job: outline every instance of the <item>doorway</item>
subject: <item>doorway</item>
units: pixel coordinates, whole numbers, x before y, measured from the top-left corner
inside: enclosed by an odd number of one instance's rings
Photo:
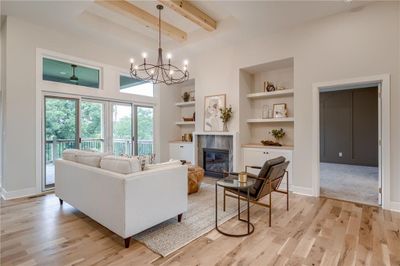
[[[380,136],[379,116],[380,112],[379,107],[378,86],[350,88],[332,88],[320,92],[320,170],[320,195],[325,197],[378,206],[381,202],[379,190],[380,184],[379,142]]]
[[[359,77],[341,80],[313,83],[312,98],[312,135],[311,180],[312,181],[310,194],[316,197],[320,197],[320,117],[319,119],[320,111],[320,101],[319,99],[321,91],[327,91],[333,88],[337,90],[338,89],[359,88],[373,86],[378,86],[379,90],[379,100],[378,104],[380,113],[378,117],[380,129],[379,144],[379,168],[381,189],[379,189],[381,196],[381,206],[385,209],[390,209],[390,182],[391,184],[390,175],[390,129],[391,125],[390,118],[390,74],[382,74],[373,76]]]

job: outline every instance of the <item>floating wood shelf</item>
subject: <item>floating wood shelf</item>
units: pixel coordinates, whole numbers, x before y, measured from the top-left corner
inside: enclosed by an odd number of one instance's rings
[[[286,96],[290,96],[294,94],[294,89],[287,89],[285,90],[279,90],[271,92],[262,92],[247,94],[247,98],[252,99],[264,98],[281,97]]]
[[[195,125],[195,121],[187,121],[189,122],[182,121],[178,121],[180,122],[176,122],[176,125],[180,126],[189,125]]]
[[[285,118],[279,118],[263,119],[259,118],[255,119],[247,119],[247,123],[273,123],[290,122],[294,122],[294,117],[287,117]]]
[[[193,106],[195,105],[195,101],[191,101],[187,102],[180,102],[176,103],[176,106],[180,107]]]

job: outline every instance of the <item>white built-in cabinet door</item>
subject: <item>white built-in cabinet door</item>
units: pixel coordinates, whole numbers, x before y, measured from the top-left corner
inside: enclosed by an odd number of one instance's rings
[[[183,160],[189,161],[193,163],[194,163],[194,152],[193,143],[170,143],[169,145],[169,149],[170,159]]]
[[[288,166],[287,170],[289,174],[289,185],[293,184],[291,183],[292,170],[292,150],[281,149],[261,148],[243,148],[243,165],[242,169],[244,170],[246,165],[253,166],[258,166],[262,167],[266,160],[272,159],[280,156],[284,157],[291,162]],[[260,170],[248,168],[250,173],[258,175],[259,171]],[[282,182],[280,188],[286,188],[286,176]]]

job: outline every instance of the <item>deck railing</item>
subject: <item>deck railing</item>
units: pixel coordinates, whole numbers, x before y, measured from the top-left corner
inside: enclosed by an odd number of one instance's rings
[[[71,149],[76,148],[76,139],[54,139],[52,140],[46,140],[45,151],[45,155],[46,163],[52,163],[54,160],[62,157],[62,152],[66,149]],[[124,154],[132,154],[132,141],[129,139],[113,139],[113,153],[117,155]],[[95,150],[99,151],[104,150],[104,139],[82,139],[80,145],[80,149],[85,150]],[[147,155],[153,153],[153,140],[138,140],[138,155]]]

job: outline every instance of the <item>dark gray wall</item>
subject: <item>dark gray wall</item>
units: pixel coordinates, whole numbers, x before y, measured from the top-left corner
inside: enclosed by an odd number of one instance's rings
[[[320,154],[321,162],[339,163],[361,165],[378,166],[378,87],[357,89],[320,93]],[[342,157],[338,154],[342,152]]]

